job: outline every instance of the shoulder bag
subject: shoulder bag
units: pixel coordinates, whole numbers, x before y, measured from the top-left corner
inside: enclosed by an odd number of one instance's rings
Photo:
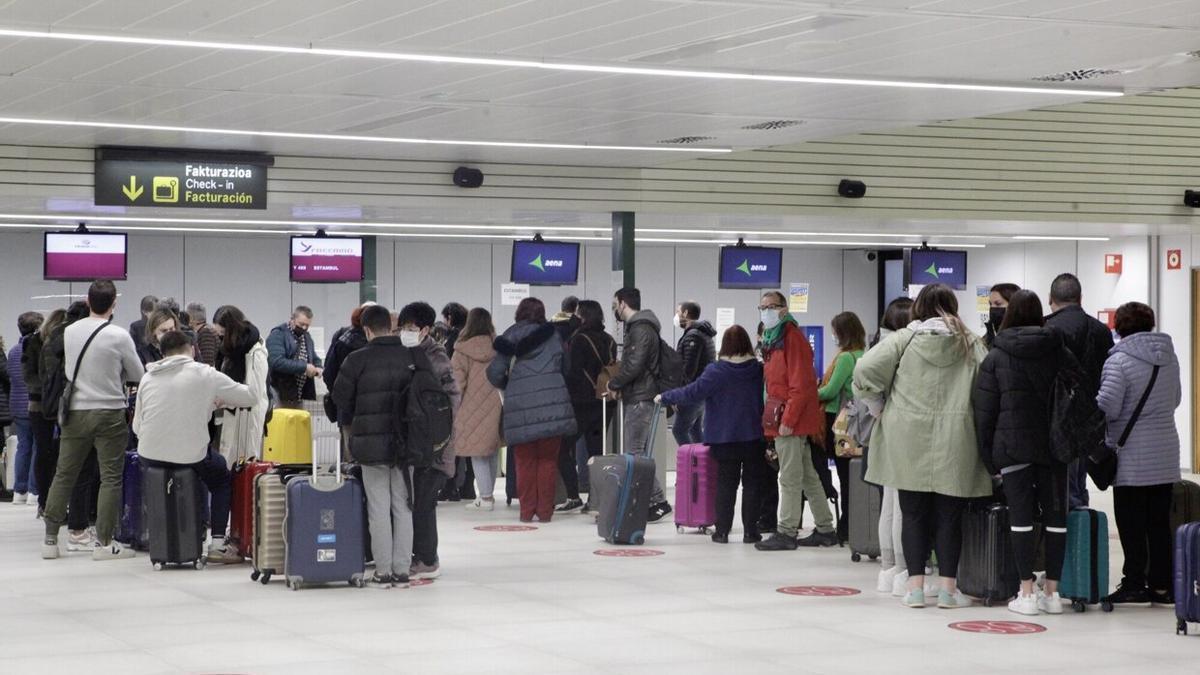
[[[616,394],[608,389],[609,382],[619,373],[619,364],[615,359],[607,360],[602,356],[594,342],[588,337],[580,332],[579,336],[586,340],[594,353],[601,367],[596,377],[592,377],[585,368],[583,374],[592,385],[598,399],[614,398]]]
[[[102,324],[88,337],[78,355],[71,379],[65,382],[61,399],[59,405],[57,422],[61,430],[69,421],[71,410],[71,403],[76,386],[76,382],[84,356],[97,335],[111,323],[111,318]]]
[[[1104,491],[1115,481],[1118,469],[1118,453],[1128,440],[1137,421],[1142,413],[1156,382],[1160,368],[1157,364],[1153,369],[1150,379],[1143,393],[1123,431],[1115,447],[1109,444],[1105,438],[1088,454],[1086,470],[1099,490]]]

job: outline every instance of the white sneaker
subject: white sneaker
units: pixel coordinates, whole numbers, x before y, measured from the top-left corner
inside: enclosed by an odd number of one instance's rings
[[[22,504],[26,504],[27,500],[27,493],[14,493],[12,499],[12,504],[15,505]]]
[[[1019,593],[1016,597],[1008,603],[1008,607],[1009,611],[1026,616],[1037,616],[1039,613],[1039,598],[1031,594],[1029,595]]]
[[[903,598],[908,593],[907,584],[909,576],[906,570],[901,569],[894,577],[891,593],[895,597]]]
[[[38,495],[32,493],[28,493],[26,504],[29,506],[38,507]]]
[[[60,553],[57,535],[46,535],[43,542],[41,554],[42,559],[59,559]]]
[[[91,551],[98,544],[95,534],[91,528],[77,533],[74,531],[70,531],[67,539],[66,550],[69,552],[86,552]]]
[[[486,499],[478,498],[472,502],[466,505],[465,508],[470,511],[494,511],[495,507],[495,499]]]
[[[1036,607],[1047,614],[1058,615],[1063,613],[1063,605],[1059,592],[1048,595],[1039,591],[1037,598]]]
[[[889,593],[893,591],[894,587],[894,581],[900,570],[897,566],[885,569],[881,569],[878,574],[877,583],[877,592],[882,593]]]
[[[106,546],[98,544],[92,549],[92,557],[93,561],[99,561],[123,559],[127,559],[135,557],[135,552],[131,549],[126,549],[118,542],[114,540]]]
[[[220,540],[214,540],[207,553],[207,562],[214,564],[241,564],[244,560],[234,545]]]

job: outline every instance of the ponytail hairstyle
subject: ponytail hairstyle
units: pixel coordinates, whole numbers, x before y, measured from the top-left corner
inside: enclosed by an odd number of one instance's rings
[[[941,318],[953,335],[958,338],[964,356],[970,352],[973,336],[971,332],[958,316],[958,302],[954,291],[946,285],[938,283],[926,286],[921,290],[912,307],[912,318],[916,321],[925,321],[936,318]]]

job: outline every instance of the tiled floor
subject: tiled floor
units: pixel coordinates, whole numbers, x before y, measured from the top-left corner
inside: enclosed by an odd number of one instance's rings
[[[1134,608],[1035,619],[1049,630],[1035,635],[968,634],[948,629],[950,621],[1017,619],[1002,608],[912,610],[874,592],[875,563],[851,563],[845,549],[762,554],[740,543],[718,546],[698,534],[678,535],[670,524],[651,526],[647,546],[666,552],[653,558],[604,558],[592,553],[604,547],[588,517],[568,515],[531,532],[489,533],[474,531],[474,525],[516,522],[515,508],[469,516],[458,503],[440,507],[444,577],[426,587],[378,592],[339,587],[289,592],[278,580],[266,588],[249,580],[249,566],[154,572],[146,558],[100,564],[77,554],[55,561],[39,560],[40,524],[29,507],[0,504],[0,672],[24,675],[78,671],[127,674],[193,672],[258,673],[651,673],[946,673],[1020,671],[1024,673],[1200,673],[1200,637],[1175,637],[1171,610]],[[836,598],[795,597],[775,592],[779,586],[808,584],[851,586],[862,589],[861,595]],[[1112,541],[1114,580],[1120,565],[1119,543]],[[1107,508],[1108,494],[1095,500]]]

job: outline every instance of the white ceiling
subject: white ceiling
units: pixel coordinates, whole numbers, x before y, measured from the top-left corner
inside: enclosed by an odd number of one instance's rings
[[[1180,55],[1200,49],[1200,15],[1196,0],[824,0],[354,0],[0,0],[0,27],[304,46],[549,59],[616,65],[624,64],[946,80],[1027,85],[1037,76],[1084,68],[1108,68],[1130,72],[1063,86],[1122,88],[1134,94],[1148,89],[1200,84],[1200,59]],[[62,41],[31,38],[0,38],[0,116],[386,136],[652,146],[677,136],[712,136],[706,145],[748,148],[1071,102],[1071,97],[1030,94],[922,91],[824,85],[732,82],[475,66],[384,62],[377,60]],[[677,153],[515,149],[328,142],[8,125],[0,127],[0,143],[82,146],[120,144],[260,149],[285,154],[644,166],[679,160]],[[774,131],[745,131],[743,125],[779,119],[800,120],[804,124]]]

